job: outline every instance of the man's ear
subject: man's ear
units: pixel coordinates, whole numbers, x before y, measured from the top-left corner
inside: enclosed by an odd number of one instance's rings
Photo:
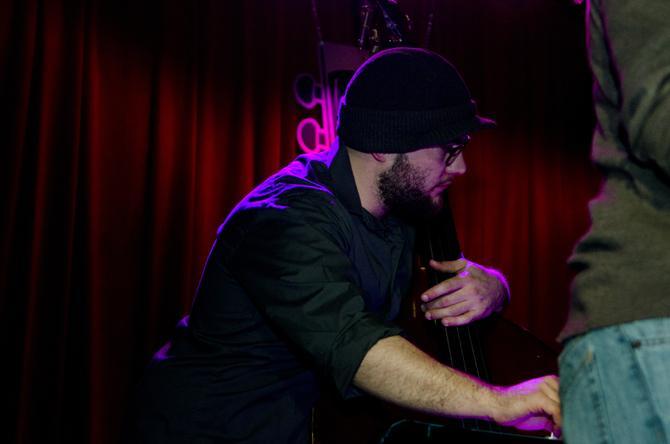
[[[379,162],[386,162],[388,155],[385,153],[371,153],[371,156],[376,160]]]

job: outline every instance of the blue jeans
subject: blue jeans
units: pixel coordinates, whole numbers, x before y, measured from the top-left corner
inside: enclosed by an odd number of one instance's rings
[[[562,407],[564,438],[567,444],[619,443],[623,444],[670,443],[670,318],[660,318],[633,322],[595,330],[569,340],[559,358],[560,378],[560,392]]]

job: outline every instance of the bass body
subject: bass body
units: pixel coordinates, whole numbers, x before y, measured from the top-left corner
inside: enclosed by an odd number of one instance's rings
[[[439,216],[418,225],[412,291],[405,300],[398,323],[407,331],[407,338],[425,352],[444,364],[496,385],[512,385],[521,381],[557,372],[557,353],[529,332],[501,316],[495,316],[460,327],[444,327],[437,321],[426,321],[419,309],[421,293],[449,276],[428,268],[428,260],[454,260],[462,256],[446,194],[444,209]],[[558,442],[544,433],[523,432],[481,420],[456,419],[426,415],[398,407],[367,396],[351,400],[341,400],[326,390],[313,414],[313,444],[434,443],[507,443]]]

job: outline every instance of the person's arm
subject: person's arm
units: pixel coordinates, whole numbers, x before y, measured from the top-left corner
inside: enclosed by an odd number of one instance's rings
[[[616,96],[602,96],[602,92],[595,96],[597,108],[615,106],[620,112],[621,121],[617,122],[626,133],[632,154],[643,162],[653,162],[666,176],[670,176],[670,98],[670,12],[670,3],[665,0],[642,1],[638,0],[614,1],[595,0],[598,5],[589,5],[589,28],[592,68],[598,79],[609,79],[607,73],[615,77]],[[598,85],[602,90],[613,91],[614,85]]]
[[[227,268],[274,331],[308,362],[324,382],[330,382],[344,398],[358,394],[352,387],[353,377],[366,353],[381,339],[402,333],[402,329],[367,311],[362,291],[356,284],[357,272],[345,252],[349,249],[348,240],[352,237],[346,225],[337,223],[340,211],[317,193],[312,193],[300,201],[294,201],[286,209],[270,208],[255,212],[250,211],[229,222],[220,235],[227,253],[222,265]]]
[[[401,329],[383,322],[366,311],[360,291],[352,282],[354,271],[339,242],[346,241],[330,234],[332,214],[312,211],[280,210],[264,212],[263,220],[243,224],[243,232],[232,230],[228,235],[222,234],[222,241],[228,243],[226,264],[242,287],[275,329],[306,354],[325,378],[333,383],[344,398],[348,396],[352,385],[398,404],[441,414],[491,418],[498,421],[506,421],[498,413],[505,410],[490,407],[506,391],[486,386],[470,377],[441,365],[399,336]],[[462,403],[466,408],[457,408]]]
[[[375,396],[404,407],[439,415],[485,419],[527,430],[544,429],[558,433],[561,422],[558,392],[558,380],[554,375],[527,381],[513,387],[499,387],[491,386],[475,378],[443,365],[433,359],[402,337],[394,336],[380,340],[368,351],[354,377],[354,385]]]

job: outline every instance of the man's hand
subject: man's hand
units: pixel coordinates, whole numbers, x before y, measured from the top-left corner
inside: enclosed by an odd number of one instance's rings
[[[465,259],[439,262],[431,260],[429,264],[435,270],[447,273],[457,273],[455,276],[436,285],[425,292],[421,297],[423,303],[421,307],[427,320],[440,320],[444,326],[454,326],[463,325],[488,316],[493,312],[500,310],[509,297],[509,292],[506,281],[500,272],[487,268]]]
[[[498,402],[497,412],[493,415],[492,419],[501,425],[510,426],[523,430],[547,430],[560,437],[561,418],[559,394],[559,382],[557,376],[547,376],[523,382],[515,386],[497,388]]]

